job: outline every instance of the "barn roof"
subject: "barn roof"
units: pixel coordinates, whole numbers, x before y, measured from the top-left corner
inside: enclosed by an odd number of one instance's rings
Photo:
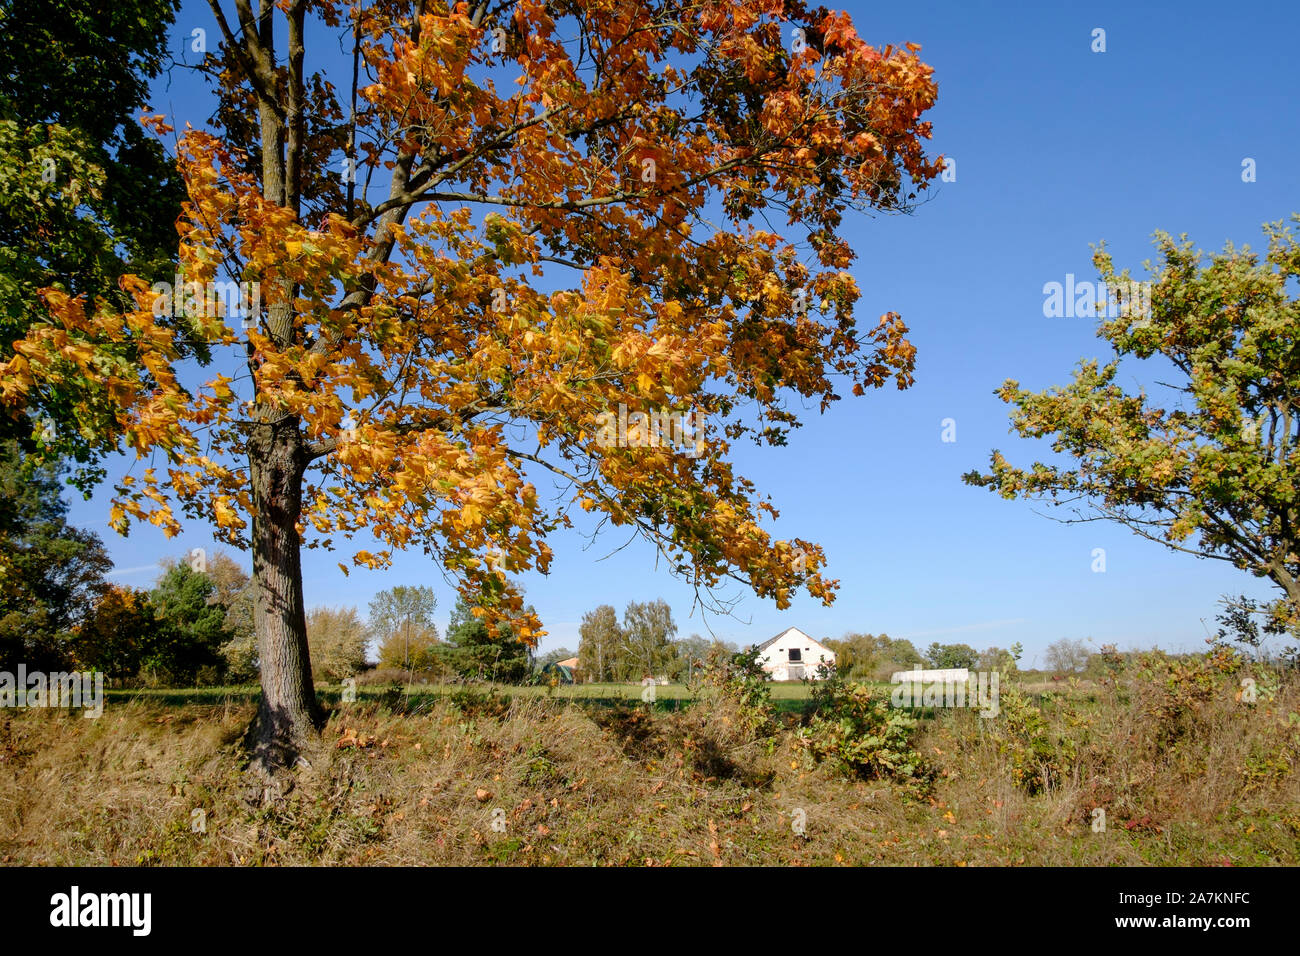
[[[818,641],[796,627],[790,627],[779,633],[756,647],[760,651],[764,650],[788,634],[793,631],[798,635],[820,647],[826,647],[819,641]]]

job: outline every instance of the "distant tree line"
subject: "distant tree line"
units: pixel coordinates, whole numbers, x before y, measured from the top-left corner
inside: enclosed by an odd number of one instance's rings
[[[580,638],[576,678],[581,682],[623,682],[643,680],[648,677],[688,681],[697,667],[713,653],[733,654],[739,649],[735,644],[704,638],[697,634],[675,640],[677,629],[670,606],[662,599],[646,602],[631,602],[626,606],[621,621],[613,605],[602,605],[584,615],[579,630]]]
[[[1009,673],[1014,672],[1023,650],[1019,644],[1014,644],[1008,649],[992,646],[981,651],[969,645],[932,643],[921,653],[910,640],[890,637],[886,634],[850,633],[839,639],[828,638],[821,642],[836,653],[837,670],[841,676],[856,680],[888,680],[893,673],[917,668],[940,669],[966,669]]]
[[[535,663],[530,648],[519,640],[508,626],[502,625],[493,634],[474,602],[460,595],[453,607],[446,639],[440,638],[432,616],[437,603],[431,588],[400,586],[380,593],[370,604],[370,631],[377,644],[380,669],[406,672],[407,678],[436,681],[489,681],[503,683],[522,683],[533,673]]]
[[[250,577],[238,563],[224,553],[187,555],[160,562],[157,582],[145,589],[111,582],[112,562],[96,533],[70,526],[60,467],[34,464],[15,440],[0,440],[0,670],[13,672],[20,663],[32,671],[98,670],[115,683],[139,686],[204,686],[257,681],[259,666]],[[380,592],[370,604],[369,620],[354,607],[316,607],[307,613],[311,667],[316,681],[336,682],[370,669],[369,649],[376,646],[380,668],[404,670],[410,678],[515,682],[526,680],[535,668],[530,649],[505,627],[492,634],[464,596],[457,600],[445,641],[432,620],[436,602],[432,588],[400,586]]]

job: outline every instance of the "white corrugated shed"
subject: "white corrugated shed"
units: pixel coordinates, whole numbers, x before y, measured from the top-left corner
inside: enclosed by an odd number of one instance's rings
[[[922,669],[896,672],[891,675],[891,683],[909,682],[914,683],[963,683],[969,680],[969,668],[951,668],[949,669]]]

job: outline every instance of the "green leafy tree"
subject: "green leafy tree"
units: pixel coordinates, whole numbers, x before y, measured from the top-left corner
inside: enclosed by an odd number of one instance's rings
[[[1262,616],[1266,633],[1295,633],[1300,619],[1300,330],[1300,305],[1289,287],[1300,277],[1300,251],[1290,228],[1279,222],[1267,226],[1267,254],[1232,247],[1207,257],[1188,240],[1157,232],[1154,244],[1163,260],[1147,286],[1135,286],[1127,270],[1118,275],[1103,244],[1093,257],[1102,281],[1111,289],[1141,291],[1122,295],[1099,325],[1099,334],[1113,349],[1113,358],[1081,362],[1070,384],[1035,393],[1008,379],[996,393],[1012,407],[1012,427],[1024,438],[1050,438],[1058,461],[1017,468],[995,449],[988,473],[970,472],[963,478],[1009,499],[1026,498],[1074,508],[1074,521],[1108,519],[1171,549],[1224,561],[1273,583],[1281,594],[1271,603],[1246,602],[1244,617]],[[1163,392],[1156,396],[1121,385],[1120,364],[1125,360],[1150,363]]]
[[[397,586],[380,592],[369,604],[369,623],[372,635],[378,644],[380,661],[386,666],[409,670],[424,669],[418,666],[428,649],[439,641],[433,616],[438,604],[432,588],[425,586]]]
[[[1005,675],[1013,674],[1017,671],[1019,659],[1023,652],[1022,646],[1018,643],[1014,643],[1008,650],[995,646],[990,647],[981,652],[978,661],[978,668],[982,671],[997,671]]]
[[[33,669],[56,670],[68,664],[73,634],[108,587],[103,577],[113,566],[99,538],[91,532],[70,526],[66,520],[68,505],[64,499],[57,466],[35,463],[21,453],[14,441],[0,442],[0,669],[11,669],[20,662]]]
[[[623,640],[616,610],[612,605],[602,605],[584,615],[580,625],[579,670],[584,680],[602,682],[611,679],[616,672],[616,666]]]
[[[185,561],[177,561],[167,569],[148,597],[162,627],[153,645],[148,648],[141,669],[150,681],[178,685],[205,684],[216,683],[224,674],[225,659],[220,651],[232,638],[226,627],[226,608],[216,600],[217,588],[211,578]]]
[[[683,678],[692,681],[695,672],[708,658],[712,642],[698,634],[694,633],[687,637],[673,642],[673,660],[669,670],[669,675],[675,679]]]
[[[647,677],[658,677],[671,667],[676,657],[671,640],[677,629],[670,607],[663,599],[649,602],[630,602],[624,610],[616,675],[621,680],[635,680]]]
[[[474,614],[475,605],[461,595],[453,609],[447,635],[449,646],[439,652],[460,677],[465,679],[488,680],[505,683],[520,683],[531,670],[529,648],[517,638],[508,624],[501,624],[494,635],[483,616]]]
[[[162,70],[177,0],[0,0],[0,361],[12,356],[12,343],[34,323],[49,321],[37,290],[51,286],[123,309],[128,301],[117,282],[124,273],[171,281],[178,238],[174,227],[183,193],[179,174],[159,142],[145,135],[136,117],[146,105],[149,84]],[[44,420],[66,422],[71,427],[56,430],[37,420],[0,420],[0,433],[41,443],[57,453],[86,463],[106,447],[113,429],[95,416],[110,414],[109,396],[87,381],[80,396],[67,395],[43,408]],[[135,352],[127,345],[116,358],[134,362]],[[87,483],[100,473],[92,469],[80,474],[78,483]],[[85,405],[73,414],[79,398]]]
[[[946,645],[935,642],[928,648],[925,657],[925,663],[930,667],[940,669],[973,668],[977,665],[980,653],[968,645],[962,644],[950,644]]]
[[[883,652],[884,659],[889,665],[897,667],[913,667],[925,663],[924,658],[911,642],[906,639],[890,639]]]
[[[73,653],[80,665],[102,670],[112,679],[142,678],[148,682],[179,683],[209,682],[219,679],[246,680],[256,675],[256,650],[252,632],[248,575],[229,556],[217,552],[197,567],[185,559],[172,562],[152,592],[110,585],[78,631]]]

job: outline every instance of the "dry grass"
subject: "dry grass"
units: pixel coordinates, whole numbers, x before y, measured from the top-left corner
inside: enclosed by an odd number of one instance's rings
[[[135,865],[452,864],[690,865],[935,864],[1295,864],[1300,862],[1300,791],[1293,770],[1300,746],[1300,692],[1293,681],[1250,707],[1233,698],[1236,677],[1224,675],[1207,694],[1172,715],[1158,680],[1066,690],[1041,705],[1051,738],[1072,745],[1073,756],[1043,792],[1032,794],[1015,782],[1014,754],[998,721],[980,721],[972,711],[945,713],[926,723],[917,743],[941,771],[930,798],[911,798],[891,782],[842,780],[810,762],[792,727],[765,738],[748,734],[742,716],[727,699],[709,699],[679,712],[587,708],[572,702],[539,698],[443,700],[417,713],[395,713],[373,702],[335,710],[320,745],[286,797],[264,806],[243,770],[237,740],[252,715],[252,706],[113,702],[98,721],[53,711],[14,712],[0,722],[0,860],[7,864]],[[1092,809],[1107,809],[1107,831],[1091,831]],[[190,830],[195,807],[206,813],[206,833]],[[791,828],[799,809],[806,819],[806,836]]]

